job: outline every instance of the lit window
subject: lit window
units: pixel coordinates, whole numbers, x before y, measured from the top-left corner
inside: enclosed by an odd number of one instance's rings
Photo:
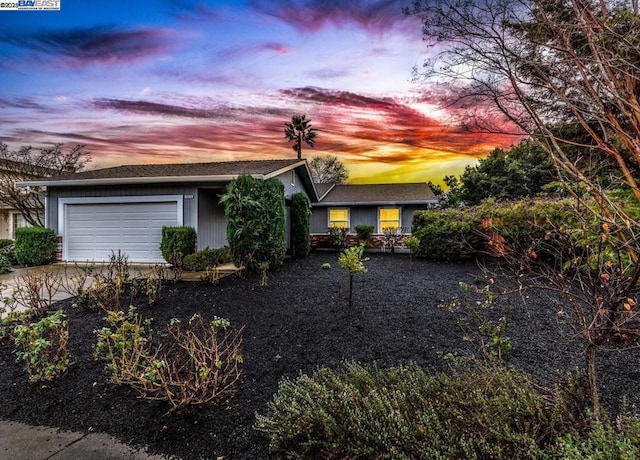
[[[400,216],[400,208],[379,208],[379,228],[381,232],[386,228],[395,228],[399,229],[401,227]]]
[[[329,210],[329,227],[334,227],[349,228],[349,208],[333,208]]]

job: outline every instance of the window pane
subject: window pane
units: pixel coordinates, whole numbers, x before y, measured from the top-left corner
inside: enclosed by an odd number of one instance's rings
[[[349,209],[329,209],[329,227],[343,227],[345,228],[349,226],[348,222],[349,220]]]
[[[384,229],[389,227],[398,228],[400,227],[400,208],[382,208],[379,210],[380,230],[381,231]]]

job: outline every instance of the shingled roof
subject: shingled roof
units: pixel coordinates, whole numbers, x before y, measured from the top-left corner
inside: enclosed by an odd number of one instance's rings
[[[280,159],[278,160],[262,160],[171,164],[154,164],[128,165],[85,171],[48,178],[46,182],[70,182],[100,180],[110,180],[114,181],[130,179],[153,178],[173,178],[177,179],[192,178],[214,178],[219,177],[226,178],[246,174],[257,176],[274,176],[282,170],[290,169],[304,162],[296,159]]]
[[[330,190],[326,194],[317,205],[335,206],[338,205],[365,205],[408,204],[420,204],[438,201],[430,187],[425,183],[397,183],[395,184],[342,184],[336,185]]]

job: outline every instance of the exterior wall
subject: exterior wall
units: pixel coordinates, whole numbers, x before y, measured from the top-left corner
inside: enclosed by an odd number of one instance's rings
[[[219,248],[228,244],[226,236],[226,219],[224,213],[224,207],[219,204],[219,195],[224,193],[225,189],[199,189],[198,194],[198,250],[208,248]]]
[[[6,209],[2,209],[0,212],[0,239],[11,239],[11,229],[12,221],[10,213],[10,210]]]
[[[198,221],[197,217],[198,207],[198,190],[194,185],[186,184],[182,184],[174,186],[167,184],[165,185],[135,186],[89,187],[49,187],[46,208],[46,226],[59,234],[58,223],[58,199],[63,198],[101,197],[141,196],[174,195],[183,195],[183,225],[194,227],[198,231]]]
[[[284,194],[286,199],[290,199],[293,194],[300,192],[304,192],[308,194],[304,188],[298,172],[294,170],[290,171],[288,171],[278,176],[275,177],[282,182],[284,186]],[[292,171],[294,179],[292,180]]]

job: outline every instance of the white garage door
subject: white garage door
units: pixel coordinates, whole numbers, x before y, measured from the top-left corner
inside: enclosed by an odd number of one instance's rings
[[[69,204],[65,206],[65,229],[63,239],[63,255],[66,260],[77,261],[106,261],[113,252],[127,254],[129,262],[164,262],[160,249],[162,226],[177,226],[177,202],[171,202],[84,204]]]

